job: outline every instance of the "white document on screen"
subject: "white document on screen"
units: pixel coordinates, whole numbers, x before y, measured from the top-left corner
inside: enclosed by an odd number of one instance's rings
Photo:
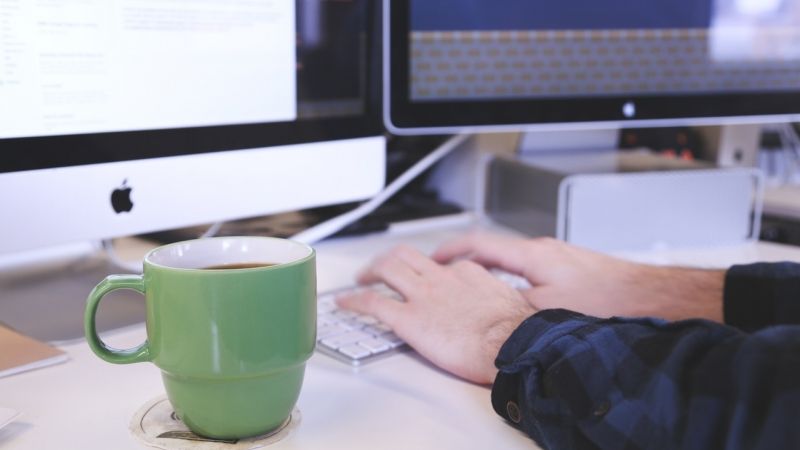
[[[0,6],[0,79],[0,138],[289,121],[296,119],[296,85],[295,2],[283,0],[66,0],[54,1],[2,0]]]

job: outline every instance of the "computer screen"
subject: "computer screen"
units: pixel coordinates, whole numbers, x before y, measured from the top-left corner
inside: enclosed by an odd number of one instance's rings
[[[377,62],[379,54],[376,5],[368,0],[214,0],[191,2],[176,0],[99,0],[29,2],[12,0],[0,3],[0,210],[4,218],[0,226],[0,254],[79,240],[90,240],[363,199],[383,188],[385,145],[377,113]]]
[[[784,120],[800,112],[800,2],[793,0],[678,0],[647,2],[571,0],[552,2],[522,0],[391,0],[386,5],[386,26],[389,31],[386,59],[387,75],[385,121],[395,132],[429,132],[460,131],[473,127],[511,127],[564,124],[569,128],[600,128],[612,123],[657,125],[678,123],[746,123]]]

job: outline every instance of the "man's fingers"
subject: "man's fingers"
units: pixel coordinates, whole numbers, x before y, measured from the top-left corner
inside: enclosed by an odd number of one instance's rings
[[[475,252],[477,244],[481,240],[478,236],[484,236],[473,233],[468,235],[462,236],[444,243],[434,252],[432,256],[434,260],[440,263],[448,263],[456,259],[465,257]]]
[[[378,283],[385,283],[402,294],[407,296],[410,290],[419,284],[422,276],[403,260],[386,254],[385,256],[377,259],[358,276],[357,280],[359,284],[367,285]]]
[[[521,274],[525,272],[528,258],[536,255],[526,255],[526,241],[522,239],[485,234],[471,234],[444,244],[434,253],[433,259],[441,263],[445,263],[461,258],[468,258],[484,266],[501,268],[510,272]]]
[[[339,297],[336,300],[337,305],[345,309],[374,317],[395,330],[403,327],[403,323],[406,316],[405,304],[385,297],[374,291],[368,289],[351,295]]]
[[[415,248],[403,245],[397,247],[390,252],[390,257],[395,257],[403,261],[419,274],[436,276],[441,268],[439,264]]]
[[[358,277],[358,283],[363,284],[385,283],[405,296],[411,294],[414,288],[420,286],[424,278],[437,278],[441,266],[417,250],[407,246],[400,246],[377,259],[364,271]]]

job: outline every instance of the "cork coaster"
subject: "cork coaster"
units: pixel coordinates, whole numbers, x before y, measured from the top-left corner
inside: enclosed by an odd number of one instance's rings
[[[130,431],[139,441],[148,446],[165,450],[253,450],[267,447],[284,439],[300,424],[301,418],[300,412],[296,407],[290,416],[280,427],[265,435],[235,440],[217,440],[196,435],[177,417],[166,396],[161,396],[144,404],[136,413],[130,422]]]

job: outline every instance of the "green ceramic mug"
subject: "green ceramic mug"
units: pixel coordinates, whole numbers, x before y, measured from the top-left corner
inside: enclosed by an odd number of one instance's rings
[[[152,362],[160,368],[168,397],[178,415],[191,430],[202,436],[227,439],[261,435],[279,427],[288,419],[300,393],[306,362],[313,353],[316,335],[316,278],[314,249],[289,240],[260,237],[224,237],[189,241],[163,246],[152,251],[145,257],[143,275],[112,275],[101,282],[88,297],[85,318],[86,337],[91,348],[102,359],[117,364]],[[98,337],[95,324],[96,311],[103,296],[116,289],[131,289],[144,293],[147,308],[147,340],[137,348],[121,351],[110,348]]]

